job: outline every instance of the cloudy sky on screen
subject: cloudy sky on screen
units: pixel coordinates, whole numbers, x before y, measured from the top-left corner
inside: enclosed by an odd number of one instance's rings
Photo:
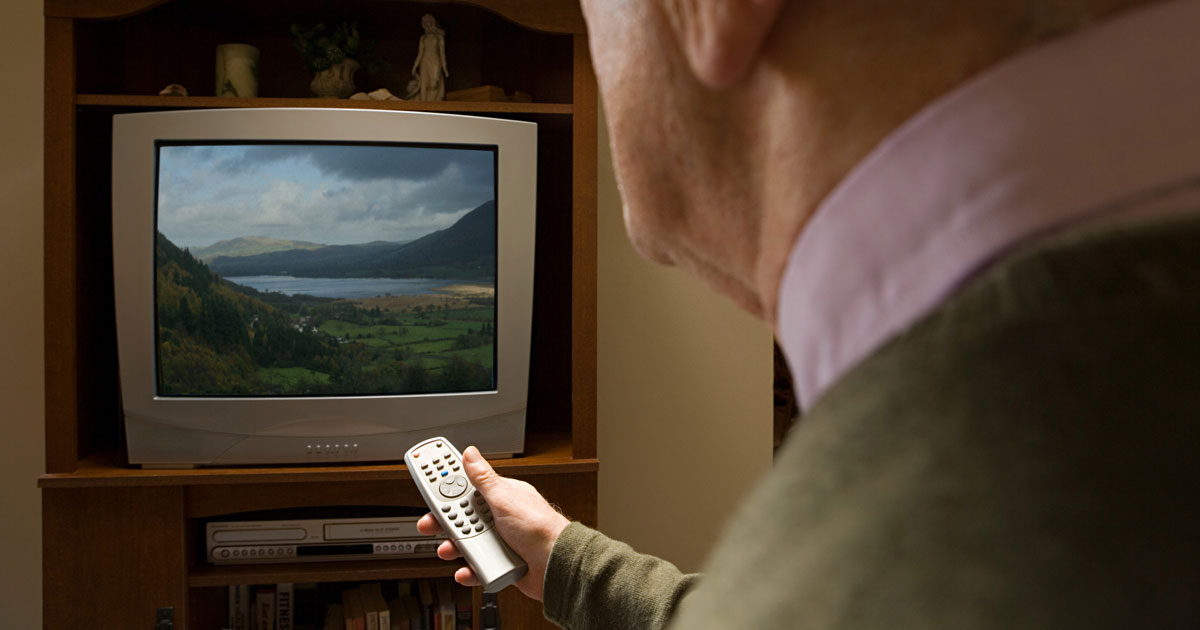
[[[489,150],[385,145],[245,144],[217,145],[162,146],[159,153],[158,230],[179,247],[200,247],[240,236],[258,236],[332,244],[351,244],[375,241],[407,241],[450,226],[469,211],[494,198],[494,154]]]

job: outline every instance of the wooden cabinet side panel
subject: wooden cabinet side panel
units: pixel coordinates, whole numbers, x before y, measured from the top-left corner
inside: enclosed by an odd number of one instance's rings
[[[174,606],[177,628],[185,628],[187,616],[186,558],[182,487],[143,487],[123,488],[49,489],[43,491],[43,615],[45,628],[72,628],[82,623],[91,630],[153,628],[158,607]]]
[[[574,39],[573,152],[572,159],[573,171],[572,334],[573,456],[580,459],[596,457],[596,429],[597,233],[597,88],[586,35],[576,35]]]
[[[73,20],[50,18],[45,23],[44,205],[44,269],[45,329],[53,333],[45,335],[44,346],[45,358],[46,472],[73,472],[78,460],[78,360],[76,212],[74,89],[75,85],[74,40]]]

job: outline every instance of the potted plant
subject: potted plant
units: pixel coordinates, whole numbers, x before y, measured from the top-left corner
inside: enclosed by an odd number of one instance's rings
[[[300,54],[307,68],[315,75],[310,87],[317,96],[325,98],[345,98],[355,91],[353,76],[374,50],[373,43],[361,37],[356,24],[343,23],[331,28],[322,22],[308,29],[292,23],[291,31],[295,38],[293,45]]]

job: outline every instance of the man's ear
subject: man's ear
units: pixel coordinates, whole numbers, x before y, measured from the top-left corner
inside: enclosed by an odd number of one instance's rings
[[[682,43],[691,68],[699,80],[710,88],[719,89],[733,84],[743,77],[754,61],[778,15],[782,0],[675,0],[669,4],[674,5],[673,25]]]

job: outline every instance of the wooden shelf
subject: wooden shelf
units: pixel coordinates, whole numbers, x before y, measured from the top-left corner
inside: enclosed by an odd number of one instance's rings
[[[96,94],[78,94],[75,98],[75,105],[82,106],[147,109],[218,108],[290,108],[294,107],[372,109],[403,111],[420,111],[450,113],[479,113],[571,115],[575,112],[572,104],[471,101],[444,101],[438,102],[354,100],[342,99],[266,97],[254,98],[225,98],[209,96],[175,96]]]
[[[407,560],[383,561],[370,561],[222,566],[205,565],[193,567],[187,581],[189,587],[215,587],[239,584],[259,584],[280,583],[373,581],[423,578],[452,577],[457,569],[466,565],[461,562],[448,562],[433,557]]]
[[[186,486],[240,484],[379,481],[411,478],[404,464],[391,463],[302,466],[211,467],[190,469],[141,469],[124,465],[118,452],[101,452],[81,460],[75,472],[45,474],[40,477],[38,483],[41,488],[66,488],[120,486]],[[498,459],[490,461],[500,473],[507,476],[548,475],[567,473],[595,472],[598,468],[598,459],[576,459],[571,456],[570,436],[563,434],[532,434],[527,436],[527,449],[523,456],[510,459]]]
[[[206,630],[223,625],[229,584],[362,582],[452,576],[461,563],[417,559],[214,567],[203,561],[203,521],[227,515],[303,508],[420,507],[424,504],[406,466],[397,461],[158,470],[130,467],[123,452],[113,296],[110,169],[112,116],[126,112],[216,108],[342,108],[459,113],[528,120],[538,124],[537,253],[533,322],[538,340],[532,354],[524,456],[491,462],[500,474],[527,480],[569,517],[595,527],[597,519],[596,398],[596,314],[597,92],[583,16],[574,0],[348,0],[342,3],[224,0],[47,0],[45,30],[45,287],[46,337],[46,474],[41,477],[46,627],[66,626],[82,618],[101,628],[135,628],[164,606],[175,607],[180,630]],[[311,75],[296,58],[286,24],[341,20],[371,20],[378,54],[396,66],[364,81],[362,87],[408,83],[407,62],[416,52],[421,16],[433,8],[454,35],[448,91],[490,84],[530,94],[540,103],[361,101],[309,98]],[[219,98],[212,95],[214,46],[231,41],[247,42],[262,50],[259,89],[264,98]],[[505,627],[550,630],[539,605],[510,588],[499,597]],[[188,86],[193,97],[158,96],[157,91],[170,82]],[[474,589],[476,611],[482,590]]]

